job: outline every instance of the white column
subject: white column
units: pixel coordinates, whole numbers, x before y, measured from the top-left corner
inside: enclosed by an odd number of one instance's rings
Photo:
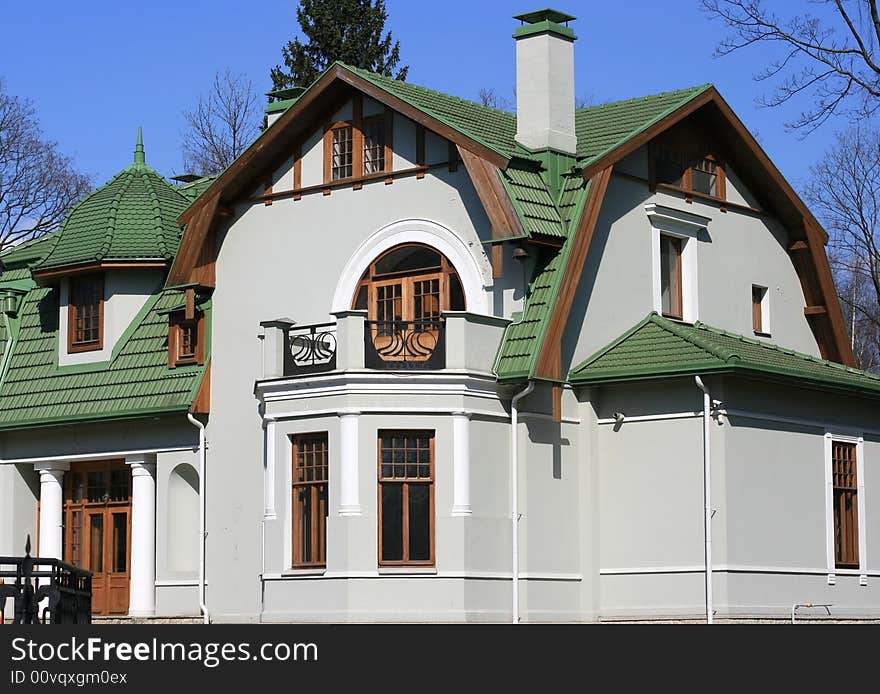
[[[451,516],[470,516],[472,513],[470,501],[470,413],[460,411],[452,413],[453,429],[453,502]]]
[[[155,454],[144,454],[126,457],[126,463],[131,467],[132,479],[131,573],[130,578],[130,597],[129,616],[149,616],[155,614],[155,535],[156,515]]]
[[[264,520],[271,520],[276,518],[275,499],[275,460],[276,456],[275,449],[275,436],[276,424],[275,420],[264,420],[264,433],[265,439],[264,448],[265,452],[264,469]]]
[[[359,502],[358,455],[359,444],[358,439],[359,411],[353,410],[339,412],[340,422],[340,499],[339,516],[361,516],[361,508]]]
[[[63,480],[64,472],[69,470],[69,464],[59,462],[35,463],[35,469],[40,475],[40,525],[38,554],[40,558],[63,558],[63,536],[62,532],[63,514]]]

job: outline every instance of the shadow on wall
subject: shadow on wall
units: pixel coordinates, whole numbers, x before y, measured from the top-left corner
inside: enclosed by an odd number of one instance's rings
[[[570,440],[562,436],[560,423],[544,421],[531,421],[527,420],[526,425],[530,441],[535,444],[552,446],[552,478],[560,481],[563,477],[562,456],[562,449],[571,445]]]
[[[167,498],[168,506],[166,551],[168,570],[176,572],[194,572],[198,570],[198,560],[199,498],[198,494],[199,482],[198,473],[194,467],[186,462],[174,467],[169,477]]]

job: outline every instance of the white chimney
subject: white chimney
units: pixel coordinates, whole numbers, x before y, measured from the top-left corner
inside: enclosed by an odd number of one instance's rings
[[[515,16],[524,23],[513,34],[516,41],[517,142],[531,150],[551,149],[574,155],[577,148],[574,112],[574,43],[576,36],[566,24],[575,17],[548,8]]]

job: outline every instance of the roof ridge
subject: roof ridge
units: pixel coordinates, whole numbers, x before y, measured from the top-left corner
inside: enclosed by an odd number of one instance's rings
[[[865,370],[847,366],[830,360],[825,359],[774,343],[767,342],[732,332],[700,322],[696,322],[695,327],[703,330],[741,341],[747,344],[758,346],[765,349],[797,357],[810,362],[828,367],[843,372],[861,376],[880,381],[880,375]]]
[[[115,195],[110,205],[110,211],[108,219],[108,223],[102,244],[96,255],[99,260],[103,259],[109,252],[115,230],[119,206],[124,195],[131,186],[132,181],[134,180],[134,176],[128,176],[119,190]]]
[[[741,357],[735,352],[729,351],[702,339],[700,335],[695,335],[690,331],[686,329],[684,324],[677,323],[660,315],[656,312],[651,313],[649,319],[663,329],[705,351],[717,358],[725,362],[740,361]],[[692,328],[699,329],[700,322],[691,325]]]
[[[141,172],[142,179],[149,189],[154,215],[153,219],[156,236],[157,244],[164,258],[169,258],[169,253],[165,242],[164,231],[162,221],[161,208],[159,204],[159,197],[155,187],[147,172]]]
[[[609,107],[626,105],[649,99],[659,98],[665,96],[683,95],[688,92],[695,92],[695,95],[715,85],[711,83],[698,84],[688,87],[649,94],[592,105],[575,109],[575,114],[598,110]]]

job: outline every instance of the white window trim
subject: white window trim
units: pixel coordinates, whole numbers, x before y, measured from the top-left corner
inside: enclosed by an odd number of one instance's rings
[[[701,230],[707,229],[711,219],[702,216],[653,203],[645,204],[645,210],[652,226],[652,266],[653,288],[653,310],[662,315],[660,256],[660,234],[682,239],[682,321],[693,323],[699,319],[698,302],[698,236]]]
[[[843,434],[826,431],[824,439],[826,520],[826,560],[828,585],[836,585],[836,575],[856,574],[860,576],[860,585],[867,586],[866,499],[864,481],[864,437],[860,434]],[[856,444],[856,458],[858,521],[859,570],[835,568],[834,543],[833,484],[832,461],[832,441],[837,441]]]

